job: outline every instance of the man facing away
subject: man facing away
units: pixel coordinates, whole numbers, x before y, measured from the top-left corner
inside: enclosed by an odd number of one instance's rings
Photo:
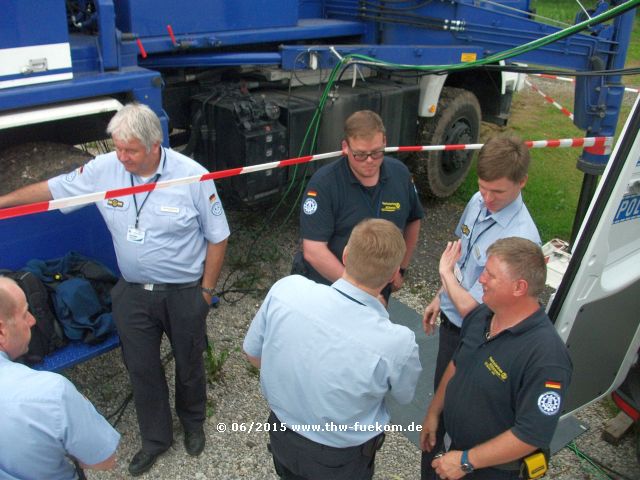
[[[570,381],[572,366],[567,349],[538,300],[546,280],[546,264],[540,246],[524,238],[508,237],[497,241],[488,248],[485,268],[480,277],[483,293],[483,302],[466,316],[462,327],[460,343],[447,367],[425,417],[420,438],[422,450],[431,451],[435,448],[439,420],[443,414],[445,430],[451,438],[451,447],[447,453],[434,459],[431,464],[437,478],[454,480],[464,477],[477,480],[519,479],[522,459],[536,450],[547,450],[559,419],[563,400]],[[453,271],[454,261],[448,265]]]
[[[540,238],[536,226],[523,201],[521,192],[527,183],[530,160],[529,150],[518,137],[495,137],[487,141],[480,151],[477,162],[477,169],[479,190],[468,203],[455,230],[459,240],[449,243],[442,255],[439,271],[443,286],[425,310],[423,324],[426,334],[432,334],[436,320],[440,314],[439,346],[434,377],[434,392],[438,387],[442,376],[458,344],[463,318],[482,302],[482,286],[479,279],[487,260],[486,250],[497,239],[513,236],[522,237],[539,244]],[[422,480],[434,478],[431,466],[433,452],[425,451],[422,460]],[[442,450],[444,433],[441,429],[435,451]],[[451,258],[455,259],[453,268],[448,268]]]
[[[0,437],[0,477],[5,479],[36,480],[51,478],[62,480],[76,479],[78,473],[72,461],[80,462],[78,467],[105,471],[116,466],[116,451],[120,436],[92,405],[67,379],[56,373],[36,371],[13,360],[26,353],[31,336],[31,327],[36,323],[29,311],[24,293],[12,279],[0,277],[0,409],[2,413],[2,427]]]
[[[341,261],[342,253],[353,227],[365,218],[382,218],[393,222],[403,233],[406,249],[400,264],[400,273],[382,294],[387,301],[392,290],[398,290],[402,285],[419,236],[420,220],[424,214],[417,192],[407,168],[401,161],[383,155],[386,144],[385,127],[379,115],[372,111],[364,110],[353,113],[345,122],[342,150],[344,157],[319,169],[310,179],[301,205],[300,226],[304,267],[308,272],[306,276],[312,280],[329,285],[341,277],[344,267]]]
[[[412,400],[421,369],[414,334],[408,328],[391,323],[387,311],[377,298],[381,290],[396,276],[405,253],[405,242],[399,229],[387,220],[367,219],[354,228],[343,254],[345,266],[340,278],[330,286],[319,284],[298,275],[289,276],[274,284],[252,322],[244,341],[244,349],[251,363],[261,369],[260,379],[263,393],[271,409],[270,446],[277,474],[286,479],[369,479],[373,476],[375,452],[382,445],[384,428],[389,422],[389,414],[383,400],[389,391],[399,403],[406,404]]]
[[[170,340],[175,361],[176,412],[183,426],[185,451],[190,455],[200,455],[205,445],[206,380],[203,356],[206,345],[206,318],[223,261],[229,229],[213,180],[107,199],[96,203],[111,233],[122,278],[111,291],[113,315],[120,336],[124,361],[130,376],[142,442],[142,447],[129,463],[129,474],[136,476],[150,469],[159,455],[168,449],[174,440],[168,388],[160,355],[160,344],[164,333]],[[0,197],[0,208],[26,203],[91,193],[204,174],[206,170],[194,161],[170,149],[162,147],[163,134],[159,118],[148,106],[129,103],[114,115],[106,129],[115,143],[115,152],[99,156],[74,172],[25,187]]]

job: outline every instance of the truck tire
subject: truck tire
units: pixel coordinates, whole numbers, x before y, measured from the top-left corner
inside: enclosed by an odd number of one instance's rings
[[[464,89],[449,87],[444,87],[439,100],[436,115],[431,118],[419,118],[417,145],[437,145],[477,143],[479,136],[481,116],[480,104],[474,94]],[[469,170],[474,152],[469,150],[458,150],[454,151],[443,151],[421,152],[416,154],[407,162],[414,176],[414,180],[421,195],[442,198],[447,197],[454,193],[464,180]]]

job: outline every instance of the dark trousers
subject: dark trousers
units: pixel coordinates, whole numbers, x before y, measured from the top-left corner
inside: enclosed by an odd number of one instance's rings
[[[281,428],[281,423],[272,411],[268,420],[272,427],[269,433],[270,439],[270,450],[272,454],[276,473],[284,480],[368,480],[373,477],[376,451],[380,448],[384,439],[384,434],[380,434],[362,445],[352,447],[338,448],[324,445],[308,439],[291,430]]]
[[[441,325],[439,331],[439,346],[434,377],[434,394],[437,389],[446,368],[451,360],[460,339],[460,330],[450,323],[446,316],[441,311]],[[431,466],[434,455],[444,451],[444,437],[445,431],[443,423],[443,415],[439,417],[438,430],[436,436],[436,444],[431,452],[422,452],[421,467],[421,480],[439,480]]]
[[[206,318],[209,308],[204,299],[199,286],[165,291],[148,291],[120,280],[112,290],[113,315],[120,336],[124,361],[130,377],[142,442],[142,450],[151,454],[163,452],[171,446],[173,440],[172,419],[169,401],[169,394],[160,354],[160,345],[164,332],[170,340],[175,362],[175,400],[176,412],[186,432],[202,428],[206,411],[206,379],[203,356],[206,345]]]

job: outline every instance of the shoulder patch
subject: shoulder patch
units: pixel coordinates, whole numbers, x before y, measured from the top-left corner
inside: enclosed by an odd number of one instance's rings
[[[65,176],[65,180],[70,183],[74,181],[78,175],[80,175],[83,173],[84,165],[83,165],[70,172]]]
[[[318,206],[316,200],[313,198],[308,198],[304,201],[303,206],[303,210],[306,215],[310,215],[314,214],[317,210]]]
[[[217,201],[216,201],[211,204],[211,213],[216,216],[218,216],[222,215],[223,211],[221,202]]]
[[[559,412],[560,408],[561,399],[560,395],[556,392],[552,391],[548,391],[541,394],[538,399],[538,407],[542,414],[550,416],[555,415]]]

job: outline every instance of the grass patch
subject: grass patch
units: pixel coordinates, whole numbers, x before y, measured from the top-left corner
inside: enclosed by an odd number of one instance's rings
[[[214,341],[209,340],[206,350],[205,366],[209,382],[216,382],[222,379],[223,375],[223,368],[230,354],[229,350],[225,349],[219,352],[216,351]]]

